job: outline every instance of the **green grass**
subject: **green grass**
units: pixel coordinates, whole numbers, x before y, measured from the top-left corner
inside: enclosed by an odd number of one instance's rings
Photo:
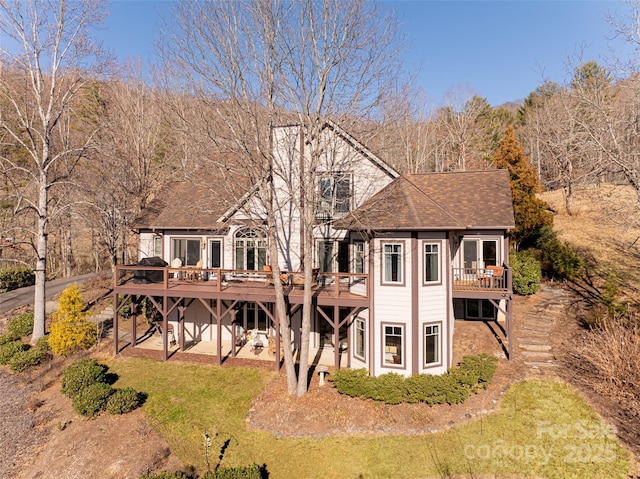
[[[216,434],[211,450],[212,464],[216,462],[220,447],[229,440],[221,465],[266,464],[271,478],[410,478],[445,477],[456,474],[472,477],[478,474],[519,474],[550,478],[624,478],[629,470],[629,456],[588,405],[565,385],[550,381],[527,381],[516,384],[505,394],[499,412],[446,432],[419,436],[355,437],[278,439],[265,432],[246,431],[245,419],[253,398],[259,393],[263,386],[274,378],[273,373],[247,368],[222,368],[134,359],[112,361],[109,368],[121,377],[115,387],[130,386],[149,395],[143,410],[183,463],[204,471],[205,463],[203,433]]]

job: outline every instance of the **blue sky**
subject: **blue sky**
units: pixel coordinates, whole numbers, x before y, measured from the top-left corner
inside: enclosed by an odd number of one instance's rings
[[[485,98],[494,106],[507,102],[524,98],[546,79],[563,83],[567,77],[568,61],[584,51],[583,61],[596,60],[604,64],[612,47],[620,56],[629,51],[620,41],[610,41],[611,29],[605,20],[605,13],[622,9],[616,1],[516,1],[420,1],[384,1],[384,6],[396,9],[401,19],[403,31],[413,44],[405,56],[405,61],[412,71],[418,72],[418,82],[434,105],[444,104],[445,93],[454,86],[467,88]],[[144,63],[152,59],[154,36],[162,34],[158,26],[159,14],[168,3],[151,0],[112,0],[110,14],[101,33],[105,47],[114,52],[120,60],[140,57]]]

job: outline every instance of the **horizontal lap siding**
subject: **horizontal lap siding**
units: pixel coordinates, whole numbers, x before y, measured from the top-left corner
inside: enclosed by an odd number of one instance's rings
[[[421,233],[418,240],[418,266],[420,277],[418,284],[418,305],[419,309],[418,322],[419,332],[418,336],[419,360],[419,373],[440,374],[446,371],[446,359],[449,353],[449,343],[447,323],[449,306],[447,293],[449,272],[447,265],[447,257],[450,253],[445,233]],[[441,366],[424,367],[424,324],[438,324],[440,328]],[[424,243],[433,243],[439,244],[440,280],[439,284],[424,284]]]
[[[387,372],[395,372],[405,375],[410,375],[412,368],[411,360],[412,316],[412,305],[411,276],[413,272],[411,268],[411,241],[408,235],[396,234],[375,240],[374,251],[375,256],[374,260],[375,270],[372,281],[376,288],[374,296],[375,303],[374,308],[375,313],[374,332],[375,341],[374,345],[375,351],[374,357],[376,374],[383,374]],[[383,365],[382,359],[384,354],[382,323],[400,324],[404,326],[404,369],[399,369]],[[404,259],[403,263],[404,281],[403,285],[392,285],[382,284],[382,269],[383,247],[384,243],[402,243]]]

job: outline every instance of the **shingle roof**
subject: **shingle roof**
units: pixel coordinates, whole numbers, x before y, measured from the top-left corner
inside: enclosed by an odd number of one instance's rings
[[[163,187],[149,203],[135,223],[133,228],[140,229],[195,229],[212,230],[222,228],[222,224],[217,223],[218,219],[223,215],[232,204],[230,200],[226,200],[226,195],[213,191],[214,184],[211,188],[185,181],[173,182]]]
[[[335,228],[357,230],[432,230],[455,229],[509,229],[515,227],[509,177],[507,170],[487,170],[485,171],[438,173],[406,175],[394,181],[346,217],[334,223]]]

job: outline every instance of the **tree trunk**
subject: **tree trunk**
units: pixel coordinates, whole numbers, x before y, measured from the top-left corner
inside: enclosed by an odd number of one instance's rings
[[[48,180],[46,171],[40,171],[39,186],[37,233],[37,260],[35,272],[34,322],[34,327],[31,341],[34,345],[38,339],[45,335],[46,303],[46,268],[47,246],[48,199]],[[46,158],[49,153],[45,150],[43,157]]]

